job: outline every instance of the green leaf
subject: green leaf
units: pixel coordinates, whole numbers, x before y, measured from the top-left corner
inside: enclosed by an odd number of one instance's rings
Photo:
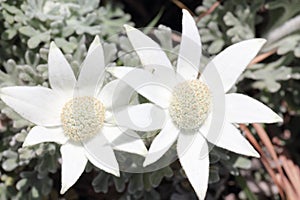
[[[41,41],[39,36],[37,35],[32,37],[28,40],[27,44],[30,49],[34,49],[34,48],[38,47],[38,45],[43,41]]]
[[[237,158],[233,165],[233,167],[245,169],[250,169],[251,167],[251,161],[248,159],[244,157],[241,157],[241,156]]]
[[[24,27],[20,27],[19,30],[20,33],[26,36],[31,37],[34,35],[38,34],[39,32],[37,31],[33,28],[29,26],[22,26]]]
[[[2,168],[6,171],[12,171],[17,167],[18,167],[17,159],[15,158],[10,158],[6,160],[2,163]]]
[[[209,184],[211,184],[216,183],[220,180],[219,171],[218,167],[214,166],[210,166],[209,173]]]
[[[10,40],[14,37],[16,36],[17,32],[15,29],[8,29],[3,32],[1,37],[5,40]]]

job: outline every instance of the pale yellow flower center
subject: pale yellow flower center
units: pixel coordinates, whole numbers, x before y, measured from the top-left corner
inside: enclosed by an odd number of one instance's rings
[[[199,80],[192,80],[190,81],[186,81],[177,85],[174,89],[172,95],[171,102],[169,108],[169,112],[171,117],[173,121],[179,128],[188,130],[200,128],[203,123],[207,117],[209,113],[211,106],[211,94],[209,90],[208,86]]]
[[[85,96],[86,97],[76,97],[69,101],[65,104],[62,110],[61,116],[61,120],[64,133],[72,139],[76,141],[84,140],[89,138],[97,134],[103,125],[105,116],[105,107],[100,101],[93,97],[89,97]]]

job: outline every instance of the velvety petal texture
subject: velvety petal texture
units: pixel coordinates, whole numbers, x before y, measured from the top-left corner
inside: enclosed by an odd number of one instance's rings
[[[104,60],[103,49],[101,44],[96,38],[94,41],[95,44],[92,44],[88,53],[86,58],[83,63],[81,69],[76,87],[77,91],[78,89],[78,95],[76,92],[76,96],[95,96],[99,91],[102,84],[104,74],[105,64]]]
[[[216,68],[222,81],[225,93],[228,92],[235,83],[239,77],[246,68],[247,66],[257,54],[265,43],[267,41],[264,39],[250,39],[235,44],[228,47],[220,53],[206,66],[207,68],[212,67]]]
[[[171,91],[158,81],[154,76],[154,75],[147,71],[142,69],[139,69],[131,67],[111,67],[106,69],[109,72],[114,76],[125,82],[140,94],[146,98],[150,101],[158,105],[163,108],[167,108],[169,105],[169,100],[171,96]]]
[[[146,147],[139,135],[135,132],[130,130],[131,129],[124,129],[120,127],[112,127],[106,126],[102,128],[102,132],[107,140],[112,145],[113,149],[117,150],[131,153],[140,155],[145,156],[148,152]]]
[[[239,154],[246,155],[246,156],[261,157],[248,141],[244,137],[238,129],[233,125],[227,122],[224,122],[222,131],[219,133],[219,137],[217,139],[211,140],[210,141],[210,137],[206,137],[209,141],[217,146]]]
[[[198,32],[198,29],[192,16],[189,14],[187,10],[183,10],[182,27],[182,31],[180,47],[177,63],[177,72],[187,80],[196,79],[199,70],[200,64],[200,60],[202,53],[202,44],[201,46],[200,36]]]
[[[233,93],[231,94],[227,94],[225,95],[226,105],[226,118],[229,122],[234,123],[271,123],[282,122],[282,118],[279,116],[268,107],[255,99],[248,96],[241,94]]]
[[[65,144],[69,139],[63,132],[62,128],[47,128],[40,126],[36,126],[32,128],[25,139],[24,144],[23,142],[23,147],[30,146],[45,142],[54,142],[60,144]]]
[[[80,145],[76,143],[72,142],[65,143],[67,144],[62,145],[61,150],[60,148],[62,159],[62,164],[61,175],[62,185],[60,193],[63,194],[73,185],[74,185],[84,171],[86,165],[88,160],[87,159],[85,155],[85,151],[83,147]]]
[[[76,79],[72,69],[68,62],[61,51],[55,44],[54,42],[51,42],[49,51],[48,60],[48,67],[49,81],[52,89],[56,91],[62,95],[67,95],[72,98],[74,88],[75,88],[76,83]]]
[[[143,66],[150,67],[167,67],[171,69],[173,68],[168,58],[165,53],[157,43],[155,42],[149,37],[143,33],[139,30],[132,27],[128,25],[124,25],[128,37],[135,51],[138,55]]]
[[[204,200],[205,198],[208,185],[209,171],[209,161],[208,148],[206,140],[199,134],[180,134],[177,143],[177,149],[179,160],[183,169],[184,169],[186,175],[188,179],[195,191],[199,199]]]
[[[166,123],[166,124],[160,132],[155,138],[152,142],[148,153],[143,164],[143,166],[147,166],[155,162],[161,158],[169,149],[174,143],[177,140],[180,130],[176,127],[175,126],[171,120],[170,118]]]
[[[116,176],[120,176],[119,167],[119,166],[112,148],[110,144],[109,144],[107,140],[101,132],[99,132],[99,133],[90,139],[82,142],[85,150],[85,153],[88,159],[92,164],[101,169]]]
[[[55,92],[48,88],[36,86],[37,87],[21,86],[14,86],[12,87],[6,87],[0,89],[0,96],[3,101],[15,111],[23,117],[31,122],[41,126],[56,126],[61,124],[60,118],[60,114],[65,100],[57,96]]]

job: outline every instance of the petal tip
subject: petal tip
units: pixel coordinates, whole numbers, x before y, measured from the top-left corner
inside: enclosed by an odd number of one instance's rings
[[[143,148],[142,148],[134,152],[132,153],[134,153],[141,156],[146,157],[146,156],[148,153],[148,151],[146,147],[145,147]]]
[[[201,192],[197,191],[199,192],[195,191],[197,196],[199,199],[200,200],[204,200],[206,195],[206,192]]]
[[[30,146],[28,143],[29,142],[25,142],[27,141],[25,140],[22,145],[22,149],[23,148]]]
[[[190,12],[188,10],[184,9],[182,9],[183,16],[182,19],[182,23],[184,24],[188,22],[186,21],[192,21],[190,22],[195,23],[194,19]]]
[[[148,150],[146,148],[142,150],[140,155],[144,156],[144,157],[148,154]]]
[[[120,171],[118,169],[117,171],[111,172],[111,173],[117,177],[120,177]]]
[[[257,41],[260,43],[264,44],[268,41],[266,39],[262,38],[257,38]]]
[[[54,41],[51,41],[50,45],[50,49],[57,48],[58,48]]]
[[[95,44],[100,44],[100,37],[97,35],[96,35],[92,43]]]
[[[64,185],[62,185],[60,192],[61,195],[63,195],[69,188]]]
[[[190,15],[190,14],[186,9],[182,9],[182,11],[183,15],[187,15],[186,14]]]
[[[146,167],[152,164],[158,160],[156,159],[154,159],[148,156],[146,156],[144,162],[143,163],[143,167]]]
[[[276,122],[279,123],[283,123],[284,119],[283,121],[283,118],[276,114],[275,119]]]
[[[251,146],[249,153],[247,153],[247,155],[248,156],[256,158],[260,158],[260,154],[255,150],[257,149],[255,149]],[[242,154],[242,155],[246,155],[246,154]]]
[[[126,32],[134,30],[135,28],[129,25],[125,24],[122,26],[125,28]]]
[[[268,117],[270,118],[268,122],[264,122],[267,123],[283,123],[284,121],[282,117],[281,117],[277,114],[272,111],[273,112],[273,116]]]
[[[248,40],[254,43],[257,43],[258,46],[260,46],[260,49],[267,41],[267,40],[263,38],[256,38]]]
[[[143,167],[148,167],[146,166],[150,165],[150,163],[149,158],[148,160],[146,156],[144,163],[143,161]]]
[[[255,150],[257,149],[254,149],[252,145],[249,146],[249,150],[246,154],[246,151],[245,153],[241,153],[241,155],[244,155],[256,158],[260,158],[260,154]]]
[[[255,152],[252,156],[256,158],[260,158],[260,154],[256,151]]]
[[[261,47],[263,47],[267,41],[266,39],[262,38],[258,38],[257,41]]]
[[[106,69],[105,70],[110,73],[113,74],[114,70],[115,67],[106,67]]]

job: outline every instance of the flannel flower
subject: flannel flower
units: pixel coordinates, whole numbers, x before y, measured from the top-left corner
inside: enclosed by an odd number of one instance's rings
[[[240,42],[229,47],[220,53],[209,62],[205,69],[216,68],[222,87],[222,93],[224,97],[224,115],[221,128],[217,138],[211,135],[210,128],[215,125],[213,114],[213,103],[222,104],[222,102],[215,101],[212,89],[202,79],[197,79],[200,63],[201,53],[201,42],[197,27],[192,17],[187,11],[183,9],[182,30],[182,36],[176,68],[174,68],[163,50],[151,39],[140,31],[129,26],[125,25],[128,37],[131,43],[139,57],[144,68],[120,67],[113,67],[107,69],[111,74],[125,82],[150,101],[154,103],[164,110],[166,114],[166,121],[160,132],[153,141],[143,164],[145,166],[153,164],[163,156],[177,140],[177,153],[180,162],[187,176],[199,199],[204,199],[206,194],[209,175],[209,169],[208,142],[236,153],[250,156],[259,157],[258,153],[236,128],[235,123],[273,123],[283,121],[280,117],[269,108],[258,101],[246,95],[235,93],[229,93],[229,91],[250,62],[256,55],[265,42],[265,39],[252,39]],[[140,87],[144,83],[148,83],[144,87]],[[207,153],[203,157],[203,151]]]
[[[97,167],[116,176],[119,176],[119,166],[114,153],[113,149],[141,155],[145,156],[147,152],[143,142],[135,132],[125,127],[121,128],[117,126],[112,118],[112,110],[119,108],[116,112],[122,112],[122,107],[129,109],[137,110],[141,106],[145,117],[145,109],[151,104],[145,104],[129,106],[128,101],[126,97],[129,87],[124,84],[121,84],[118,80],[114,80],[104,85],[105,67],[103,51],[102,46],[98,37],[96,37],[90,46],[86,57],[81,67],[81,70],[77,80],[69,64],[62,53],[53,41],[50,46],[48,60],[48,69],[50,88],[38,86],[16,86],[0,88],[0,96],[3,101],[23,117],[36,125],[31,130],[28,134],[24,142],[23,147],[29,146],[45,142],[53,142],[61,144],[62,168],[62,183],[61,194],[65,193],[78,179],[84,170],[88,160]],[[116,87],[121,88],[122,94],[113,93]]]

